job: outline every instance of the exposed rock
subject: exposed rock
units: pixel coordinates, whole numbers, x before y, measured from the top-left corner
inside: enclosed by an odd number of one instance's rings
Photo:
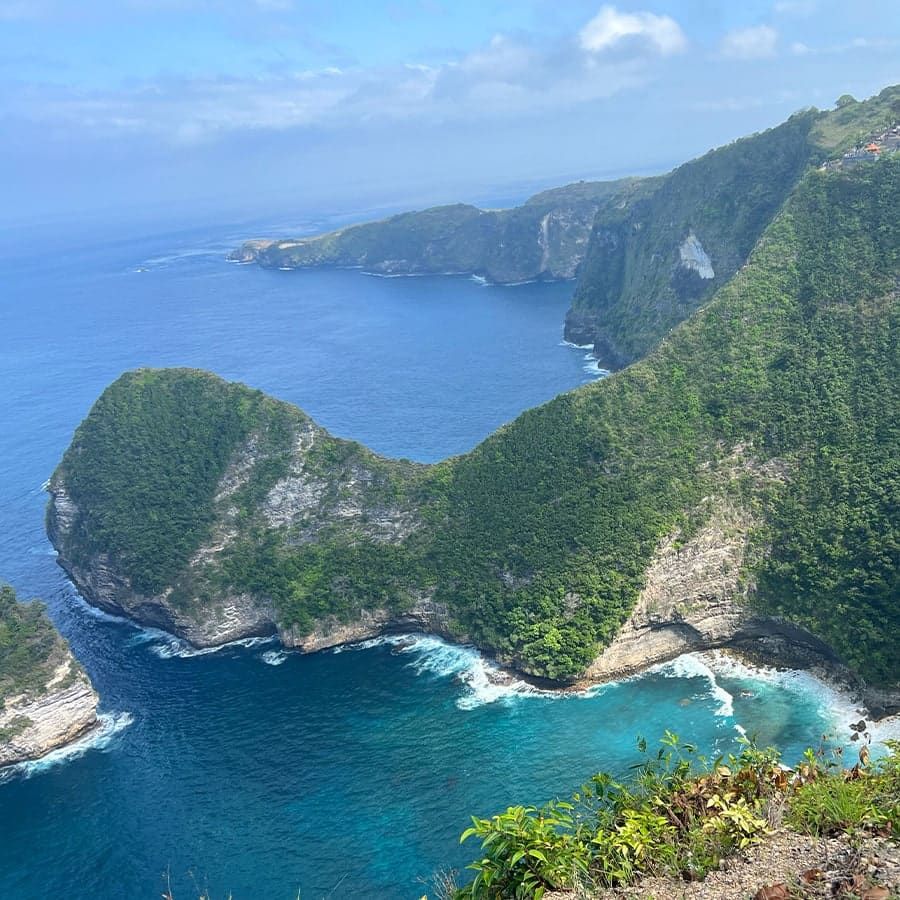
[[[685,653],[720,648],[733,648],[767,663],[802,668],[817,668],[857,689],[862,688],[825,643],[800,626],[780,619],[757,614],[749,601],[754,587],[746,578],[750,532],[756,523],[750,513],[725,491],[705,499],[695,514],[704,516],[704,524],[685,541],[680,531],[666,537],[660,544],[647,569],[645,585],[630,618],[585,672],[583,684],[608,681],[631,675]],[[753,457],[747,445],[738,443],[722,462],[716,477],[724,485],[743,475],[757,482],[784,481],[789,473],[783,461],[776,459],[762,461]]]
[[[707,280],[715,277],[715,273],[709,256],[694,232],[690,231],[688,235],[679,247],[680,262],[682,266],[697,273],[701,279]]]
[[[343,623],[332,617],[318,623],[313,632],[301,633],[292,628],[279,629],[279,637],[285,646],[299,649],[304,652],[314,652],[391,633],[415,632],[420,631],[449,637],[449,616],[447,608],[436,603],[426,596],[420,597],[409,611],[399,614],[382,609],[363,610],[355,622]]]
[[[0,766],[38,759],[53,750],[72,742],[97,726],[97,713],[98,697],[86,675],[79,668],[70,653],[40,694],[8,698],[0,712]]]
[[[818,838],[799,834],[785,829],[768,836],[759,844],[724,860],[721,869],[710,873],[703,881],[691,883],[664,877],[647,877],[634,885],[617,889],[553,892],[545,894],[545,900],[623,900],[627,898],[655,898],[659,900],[747,900],[760,895],[760,889],[783,884],[787,890],[768,894],[796,899],[841,896],[866,896],[865,890],[872,890],[871,897],[895,896],[900,887],[900,848],[883,838],[868,837],[855,839],[848,836]],[[891,893],[875,893],[875,886],[882,886]]]

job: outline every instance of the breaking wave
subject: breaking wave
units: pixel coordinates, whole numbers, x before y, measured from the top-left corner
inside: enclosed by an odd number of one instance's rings
[[[685,654],[673,660],[653,667],[647,672],[661,674],[668,677],[692,679],[703,679],[707,684],[707,695],[718,702],[718,706],[715,711],[715,715],[724,718],[734,718],[734,698],[732,694],[720,685],[716,679],[716,675],[702,654]]]
[[[453,678],[463,687],[463,694],[455,701],[458,708],[468,710],[499,701],[508,702],[523,697],[550,699],[595,697],[606,686],[598,685],[583,691],[563,691],[542,689],[512,675],[484,656],[475,648],[469,645],[456,645],[430,635],[405,634],[383,636],[336,648],[332,652],[338,653],[347,650],[363,650],[383,646],[391,647],[393,653],[410,656],[407,666],[418,675],[428,675],[439,678]]]
[[[190,658],[209,655],[228,649],[237,647],[254,648],[271,643],[277,639],[273,636],[244,638],[211,647],[197,648],[184,640],[159,629],[143,627],[129,640],[129,645],[134,646],[147,645],[150,652],[163,659],[182,658]]]
[[[65,746],[52,751],[39,759],[15,764],[0,771],[0,783],[15,777],[27,778],[69,761],[82,757],[89,751],[96,750],[102,751],[110,748],[118,734],[133,723],[133,716],[128,712],[98,713],[99,725],[81,738]]]
[[[259,659],[266,664],[272,666],[278,666],[284,663],[287,659],[288,655],[285,651],[279,650],[270,650],[260,654]]]

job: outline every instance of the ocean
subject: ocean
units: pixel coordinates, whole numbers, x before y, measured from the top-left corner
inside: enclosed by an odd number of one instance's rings
[[[438,869],[462,868],[476,849],[457,842],[470,817],[569,793],[602,768],[622,775],[637,758],[636,738],[653,743],[668,729],[710,754],[732,751],[742,733],[781,747],[789,761],[856,713],[841,697],[804,673],[752,670],[719,656],[688,656],[637,678],[578,694],[549,694],[520,683],[497,685],[490,677],[491,664],[473,650],[421,635],[380,640],[309,656],[284,652],[276,643],[253,641],[202,654],[160,632],[142,630],[94,611],[82,601],[57,565],[43,529],[44,485],[93,400],[123,371],[140,366],[197,366],[296,403],[336,435],[357,439],[383,454],[431,462],[467,450],[518,413],[601,374],[589,354],[562,342],[562,324],[573,284],[485,286],[465,277],[376,278],[359,271],[285,272],[228,264],[224,254],[250,234],[244,226],[213,226],[143,237],[23,239],[0,250],[0,392],[0,577],[25,597],[41,597],[100,691],[104,728],[97,736],[45,760],[5,772],[0,779],[0,895],[18,900],[132,900],[157,898],[169,884],[177,900],[191,900],[207,888],[213,900],[290,900],[327,897],[420,898]]]

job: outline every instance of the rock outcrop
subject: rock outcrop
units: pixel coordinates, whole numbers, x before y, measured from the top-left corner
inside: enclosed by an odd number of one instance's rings
[[[98,698],[87,676],[80,668],[69,652],[42,691],[7,698],[0,712],[0,767],[41,758],[51,751],[66,745],[88,733],[98,726],[97,710]]]

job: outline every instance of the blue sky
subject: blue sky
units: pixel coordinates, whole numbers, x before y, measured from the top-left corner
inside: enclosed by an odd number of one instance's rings
[[[329,213],[357,208],[514,196],[519,190],[576,178],[661,170],[742,134],[772,125],[806,105],[829,106],[841,92],[864,97],[900,79],[900,2],[896,0],[621,0],[616,5],[578,0],[341,0],[0,0],[0,217],[8,222],[82,216],[120,218]]]

